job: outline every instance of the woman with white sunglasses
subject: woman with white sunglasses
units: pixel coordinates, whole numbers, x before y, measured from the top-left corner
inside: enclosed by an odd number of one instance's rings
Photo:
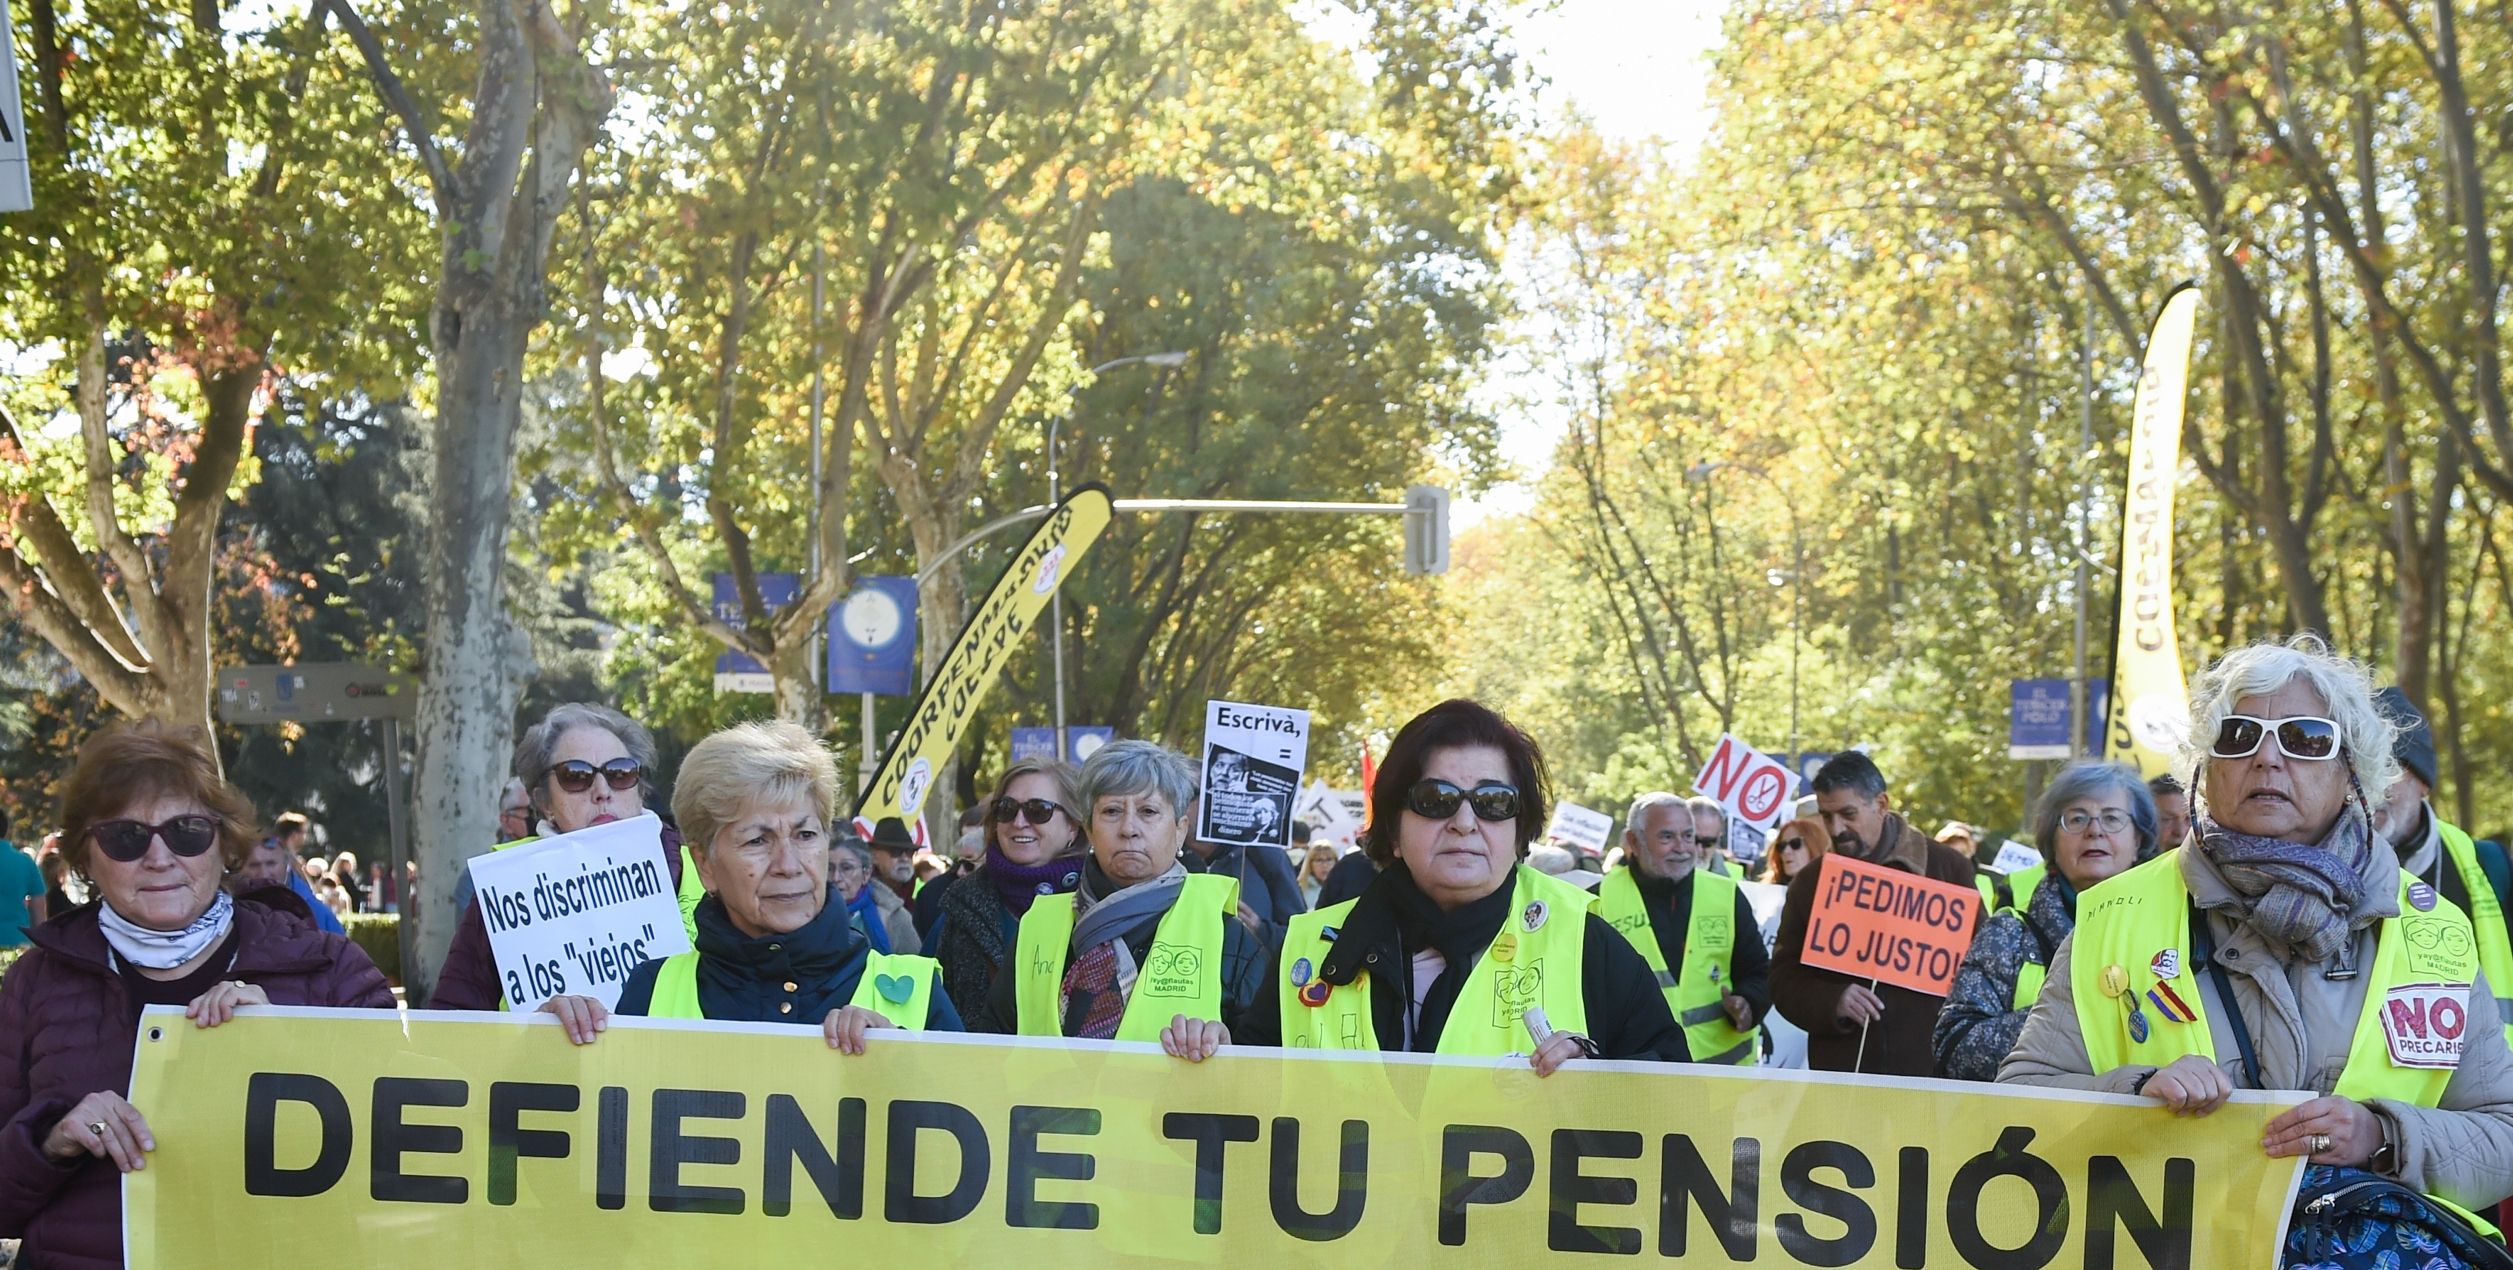
[[[2472,1214],[2513,1192],[2513,1064],[2465,915],[2429,887],[2403,874],[2389,843],[2373,831],[2368,791],[2386,791],[2396,775],[2391,723],[2377,709],[2366,669],[2305,636],[2230,652],[2194,682],[2190,742],[2200,806],[2191,844],[2113,878],[2083,900],[2075,932],[2051,962],[2048,981],[1999,1077],[2017,1083],[2144,1095],[2176,1115],[2207,1116],[2236,1089],[2297,1090],[2314,1096],[2270,1121],[2261,1147],[2271,1156],[2309,1161],[2285,1264],[2375,1265],[2384,1252],[2416,1265],[2493,1264],[2475,1240],[2494,1231]]]

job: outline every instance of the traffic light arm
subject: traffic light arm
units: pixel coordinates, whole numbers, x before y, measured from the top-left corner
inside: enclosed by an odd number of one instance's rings
[[[1448,563],[1448,491],[1436,486],[1419,485],[1408,488],[1406,502],[1382,503],[1193,499],[1115,499],[1112,504],[1115,511],[1143,513],[1190,512],[1278,514],[1399,515],[1406,518],[1406,568],[1409,573],[1442,573]],[[920,584],[976,543],[1008,527],[1040,519],[1051,510],[1044,506],[1032,506],[1007,514],[961,537],[916,574]]]

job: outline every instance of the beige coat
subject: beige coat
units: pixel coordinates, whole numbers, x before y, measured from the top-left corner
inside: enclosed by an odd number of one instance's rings
[[[2194,848],[2176,851],[2185,885],[2207,916],[2238,1007],[2251,1032],[2266,1088],[2330,1093],[2335,1089],[2362,1010],[2369,978],[2328,979],[2321,965],[2287,965],[2288,952],[2226,914],[2237,897],[2206,856]],[[2384,1098],[2370,1104],[2399,1150],[2398,1179],[2410,1187],[2479,1210],[2513,1193],[2513,1049],[2506,1045],[2493,990],[2482,977],[2469,994],[2464,1054],[2438,1108],[2428,1109]],[[2001,1082],[2124,1094],[2154,1067],[2135,1065],[2093,1074],[2072,998],[2073,936],[2055,953],[2047,982],[2014,1048],[1998,1070]],[[2348,957],[2359,970],[2370,969],[2376,950],[2375,922],[2398,914],[2397,859],[2389,845],[2377,838],[2366,894],[2350,917],[2356,930]],[[2211,975],[2193,974],[2184,989],[2203,992],[2215,1052],[2230,1081],[2241,1089],[2239,1050]]]
[[[915,927],[913,913],[892,888],[876,878],[865,883],[875,890],[875,906],[882,919],[893,954],[916,954],[921,950],[922,939]]]

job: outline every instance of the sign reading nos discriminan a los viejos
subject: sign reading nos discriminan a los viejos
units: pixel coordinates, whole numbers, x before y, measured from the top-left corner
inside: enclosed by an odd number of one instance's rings
[[[507,1006],[526,1011],[557,994],[589,995],[614,1005],[627,976],[643,961],[690,951],[656,815],[649,812],[634,819],[603,824],[476,857],[469,863]]]

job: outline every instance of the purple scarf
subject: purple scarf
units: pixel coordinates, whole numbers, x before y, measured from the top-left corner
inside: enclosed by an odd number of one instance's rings
[[[1016,917],[1024,916],[1035,899],[1042,895],[1071,892],[1079,885],[1084,857],[1078,853],[1057,857],[1035,866],[1024,866],[1011,861],[991,842],[987,848],[981,872],[996,892],[1004,907]]]
[[[2293,949],[2313,963],[2329,960],[2345,947],[2349,931],[2348,917],[2364,894],[2364,875],[2372,860],[2372,837],[2362,816],[2350,808],[2321,843],[2309,844],[2244,835],[2204,820],[2199,827],[2199,846],[2231,888],[2244,898],[2241,915],[2256,931]]]

